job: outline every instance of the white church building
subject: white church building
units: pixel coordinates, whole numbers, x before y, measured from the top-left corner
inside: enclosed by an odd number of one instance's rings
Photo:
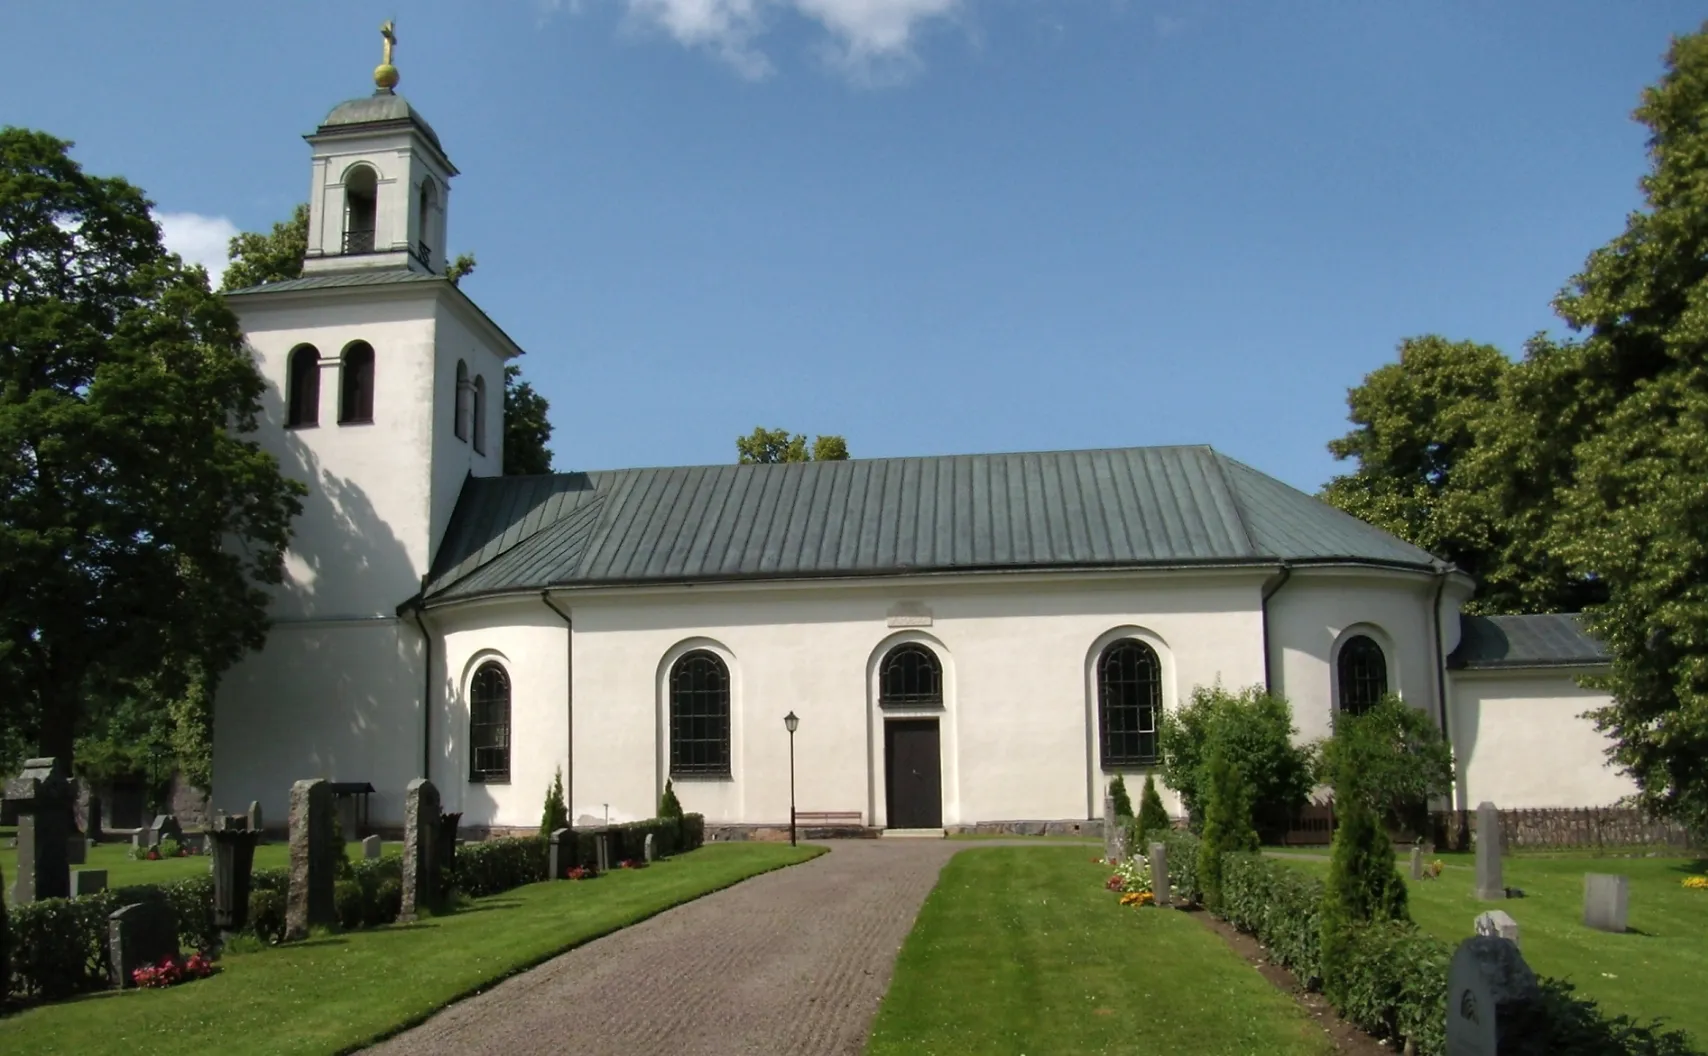
[[[444,272],[453,165],[436,133],[388,86],[336,107],[311,135],[311,215],[303,276],[230,294],[268,389],[260,442],[307,488],[266,645],[226,674],[217,697],[213,799],[228,810],[258,799],[268,817],[283,818],[292,781],[309,777],[373,784],[372,822],[400,825],[406,782],[427,775],[471,830],[535,829],[552,775],[561,770],[575,819],[650,817],[666,782],[713,826],[783,826],[790,819],[791,713],[796,803],[801,811],[847,813],[876,828],[933,829],[1019,821],[1072,822],[1097,817],[1111,774],[1141,775],[1156,766],[1156,719],[1202,685],[1267,685],[1290,700],[1302,740],[1327,736],[1335,715],[1393,691],[1443,724],[1458,754],[1457,806],[1560,807],[1609,805],[1633,789],[1603,758],[1606,741],[1580,713],[1605,700],[1575,683],[1607,660],[1571,617],[1462,617],[1476,584],[1443,561],[1205,446],[502,475],[504,365],[523,352]]]

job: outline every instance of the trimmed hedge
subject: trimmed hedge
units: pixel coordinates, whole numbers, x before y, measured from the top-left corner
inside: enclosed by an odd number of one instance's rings
[[[5,1005],[10,989],[10,976],[8,915],[4,897],[5,885],[3,870],[0,870],[0,1008]]]
[[[546,841],[536,836],[503,838],[463,844],[456,850],[449,886],[469,897],[482,897],[547,879],[548,855]]]
[[[1357,927],[1351,932],[1345,992],[1337,1011],[1350,1022],[1376,1037],[1411,1040],[1419,1056],[1441,1056],[1445,1051],[1447,974],[1454,948],[1410,923],[1389,921]],[[1306,988],[1321,989],[1320,915],[1326,885],[1315,876],[1274,859],[1243,852],[1223,855],[1223,904],[1218,915],[1260,942],[1274,961],[1288,968]],[[1538,1051],[1584,1056],[1701,1056],[1683,1032],[1665,1031],[1659,1022],[1642,1023],[1625,1016],[1605,1016],[1592,1001],[1574,995],[1570,983],[1544,977],[1542,1013],[1530,1030],[1544,1040]],[[1167,838],[1171,884],[1178,899],[1196,903],[1202,896],[1196,869],[1198,837],[1178,831]]]

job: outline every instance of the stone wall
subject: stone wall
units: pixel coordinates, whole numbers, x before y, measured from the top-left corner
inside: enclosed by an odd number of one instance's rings
[[[1676,823],[1655,820],[1632,808],[1562,808],[1500,810],[1503,849],[1560,849],[1647,848],[1699,849],[1702,844],[1692,841],[1684,828]],[[1431,814],[1437,847],[1452,850],[1467,850],[1473,845],[1474,811],[1450,811]]]

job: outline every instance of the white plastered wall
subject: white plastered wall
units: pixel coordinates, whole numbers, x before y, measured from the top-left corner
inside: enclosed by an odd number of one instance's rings
[[[462,314],[452,308],[450,295],[442,299],[436,311],[436,363],[430,398],[433,411],[431,533],[435,541],[443,538],[466,476],[494,476],[502,474],[504,357],[463,321]],[[466,364],[470,378],[484,377],[486,388],[486,412],[484,454],[475,450],[472,433],[466,441],[455,436],[456,364],[460,360]]]
[[[1608,763],[1604,753],[1610,741],[1583,712],[1609,704],[1608,694],[1577,685],[1582,669],[1458,670],[1450,675],[1450,729],[1459,775],[1457,803],[1467,810],[1486,800],[1504,809],[1608,806],[1637,790],[1633,782]]]

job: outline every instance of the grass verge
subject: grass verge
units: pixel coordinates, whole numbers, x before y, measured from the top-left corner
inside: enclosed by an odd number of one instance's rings
[[[204,854],[154,861],[131,859],[131,845],[127,843],[99,844],[89,850],[83,868],[107,870],[109,888],[161,883],[209,873],[212,859]],[[255,848],[254,869],[285,869],[288,865],[288,844],[280,839]],[[0,861],[9,884],[16,875],[17,850],[6,850]],[[348,842],[347,855],[351,861],[361,860],[363,852],[360,842]],[[393,842],[382,845],[385,853],[401,853],[402,842]]]
[[[904,945],[867,1048],[867,1054],[1054,1054],[1131,1052],[1325,1054],[1334,1051],[1323,1030],[1212,933],[1185,914],[1163,909],[1119,907],[1116,896],[1102,888],[1107,870],[1091,862],[1083,847],[974,848],[956,855],[944,870]]]
[[[1708,1043],[1708,1005],[1701,1000],[1701,983],[1708,975],[1708,892],[1683,889],[1682,880],[1706,867],[1685,859],[1580,857],[1507,857],[1503,871],[1505,885],[1524,890],[1525,898],[1483,903],[1474,897],[1474,857],[1444,854],[1441,878],[1408,882],[1412,917],[1423,929],[1454,945],[1473,933],[1474,917],[1489,909],[1502,909],[1518,921],[1524,958],[1538,974],[1567,979],[1610,1014],[1624,1013],[1640,1019],[1663,1018],[1670,1027],[1688,1030],[1698,1045]],[[1582,925],[1584,873],[1620,874],[1629,877],[1631,931],[1623,935],[1600,932]],[[1287,858],[1288,863],[1326,876],[1327,858],[1320,861]]]
[[[760,843],[715,844],[635,871],[615,871],[592,882],[543,882],[479,900],[455,912],[412,924],[318,937],[300,943],[225,957],[215,977],[163,991],[108,992],[26,1011],[0,1021],[0,1052],[127,1054],[187,1052],[340,1053],[355,1050],[419,1022],[444,1006],[568,949],[757,874],[810,859],[824,849]]]

